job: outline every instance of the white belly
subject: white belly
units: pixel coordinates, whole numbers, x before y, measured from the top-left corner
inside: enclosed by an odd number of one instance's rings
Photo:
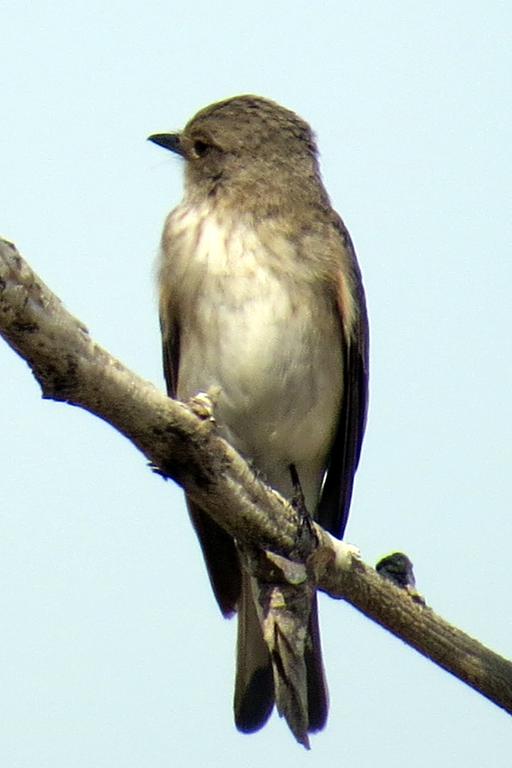
[[[316,506],[322,478],[337,422],[342,392],[342,363],[339,320],[330,304],[317,287],[284,278],[275,268],[266,269],[263,248],[252,232],[225,237],[209,223],[209,229],[196,243],[191,257],[180,275],[188,289],[189,302],[180,302],[180,355],[178,385],[178,398],[185,400],[200,391],[220,388],[215,414],[221,433],[260,470],[272,485],[288,496],[291,492],[289,465],[295,463],[310,511]]]

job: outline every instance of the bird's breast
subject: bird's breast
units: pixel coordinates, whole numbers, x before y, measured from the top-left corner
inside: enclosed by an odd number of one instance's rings
[[[283,464],[310,461],[318,465],[325,461],[337,421],[342,391],[341,326],[335,310],[322,287],[301,279],[294,267],[294,248],[290,240],[279,235],[261,240],[254,228],[242,223],[222,223],[212,217],[205,217],[197,223],[193,235],[190,217],[183,216],[176,229],[167,277],[179,308],[180,350],[177,396],[185,400],[200,391],[216,389],[219,393],[215,416],[221,430],[237,449],[254,460],[268,476],[269,468],[260,465],[277,456]]]

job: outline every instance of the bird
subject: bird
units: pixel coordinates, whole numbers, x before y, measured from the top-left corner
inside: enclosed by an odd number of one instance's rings
[[[200,110],[180,132],[151,134],[149,140],[181,157],[184,162],[184,197],[166,218],[162,236],[157,276],[164,371],[169,396],[187,402],[199,393],[215,391],[215,421],[219,432],[277,492],[291,499],[298,480],[307,510],[318,523],[341,540],[347,520],[367,417],[369,333],[365,294],[355,250],[345,224],[332,206],[320,174],[316,139],[308,123],[292,111],[267,98],[246,94],[222,100]],[[236,541],[190,499],[187,506],[200,543],[214,595],[224,617],[238,614],[234,715],[237,729],[250,734],[263,726],[272,712],[277,695],[279,659],[273,659],[265,642],[254,598],[254,577],[245,571]],[[308,734],[322,730],[328,717],[328,693],[321,652],[317,602],[314,595],[305,634],[304,723],[294,728],[296,739],[308,746]]]

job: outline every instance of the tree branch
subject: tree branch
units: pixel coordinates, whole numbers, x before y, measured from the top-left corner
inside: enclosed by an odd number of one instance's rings
[[[305,526],[293,507],[259,480],[233,448],[216,435],[208,410],[197,405],[188,406],[172,400],[130,371],[90,338],[86,328],[66,310],[60,301],[33,272],[10,243],[0,240],[0,333],[14,350],[27,361],[45,397],[81,407],[108,422],[131,441],[161,474],[174,480],[185,489],[188,495],[244,546],[262,548],[299,562],[308,561],[315,571],[319,588],[334,598],[343,598],[369,617],[508,712],[512,714],[512,664],[446,622],[403,589],[398,588],[360,560],[353,549],[336,540],[318,526]]]

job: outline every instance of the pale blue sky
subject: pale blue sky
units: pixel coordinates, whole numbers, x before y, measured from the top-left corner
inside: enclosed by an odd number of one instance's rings
[[[438,612],[504,655],[511,655],[510,583],[512,426],[511,303],[511,5],[504,2],[362,2],[348,1],[233,3],[130,1],[40,2],[0,2],[2,119],[0,123],[1,229],[99,341],[142,375],[163,388],[153,270],[164,215],[181,197],[181,162],[144,141],[149,133],[178,128],[202,105],[249,91],[278,100],[307,118],[317,133],[325,182],[355,241],[364,275],[372,328],[371,409],[347,536],[370,562],[399,548],[413,559],[420,588]],[[160,768],[177,765],[243,768],[340,765],[430,768],[510,766],[510,717],[342,603],[322,599],[321,624],[331,695],[330,723],[306,754],[277,717],[257,736],[238,735],[231,720],[235,626],[219,617],[178,488],[151,474],[141,455],[107,425],[76,409],[43,400],[26,366],[3,343],[0,348],[2,490],[0,512],[0,764],[6,768]]]

